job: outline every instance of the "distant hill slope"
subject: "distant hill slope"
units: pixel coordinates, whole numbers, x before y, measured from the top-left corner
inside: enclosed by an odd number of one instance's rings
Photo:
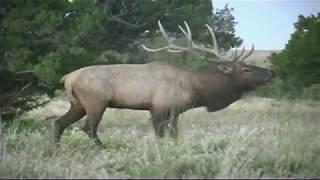
[[[271,55],[273,53],[278,53],[282,51],[280,50],[255,50],[252,55],[247,58],[249,59],[246,59],[246,62],[249,64],[260,66],[266,67],[270,66],[270,62],[267,61],[267,57]],[[246,50],[245,53],[248,53],[249,51],[250,50]],[[238,51],[240,51],[239,49]]]

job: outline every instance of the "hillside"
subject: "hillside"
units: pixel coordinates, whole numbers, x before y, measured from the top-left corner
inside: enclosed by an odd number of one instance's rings
[[[246,62],[249,64],[260,66],[266,67],[270,66],[270,64],[267,59],[267,57],[271,55],[274,51],[274,53],[278,53],[281,51],[279,50],[255,50],[252,55],[247,58],[249,59],[246,59]],[[246,53],[250,50],[246,50],[245,53]]]

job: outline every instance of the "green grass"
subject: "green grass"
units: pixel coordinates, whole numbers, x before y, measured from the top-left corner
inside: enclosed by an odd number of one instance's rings
[[[119,110],[111,109],[107,110],[99,127],[99,135],[107,148],[103,149],[96,147],[78,127],[82,126],[83,120],[75,124],[66,131],[62,138],[62,146],[50,157],[48,151],[50,146],[49,139],[51,133],[50,122],[34,119],[43,119],[43,114],[48,115],[55,113],[61,115],[67,110],[62,104],[67,102],[60,101],[60,110],[55,109],[58,105],[52,102],[52,108],[47,107],[24,117],[28,120],[18,121],[1,133],[0,156],[0,178],[140,178],[261,178],[284,177],[305,178],[320,177],[320,119],[320,102],[308,100],[281,100],[247,97],[216,113],[208,113],[202,108],[194,109],[183,114],[179,120],[179,137],[177,141],[166,139],[155,139],[148,112],[142,111]],[[53,109],[54,113],[47,110]]]

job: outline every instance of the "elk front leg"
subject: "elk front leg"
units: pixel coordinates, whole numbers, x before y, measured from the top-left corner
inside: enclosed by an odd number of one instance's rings
[[[169,130],[170,136],[171,138],[176,139],[178,138],[178,129],[177,125],[178,121],[178,118],[177,117],[173,119],[169,125],[170,125]]]
[[[151,110],[151,118],[153,127],[155,134],[158,137],[162,137],[160,138],[164,137],[165,133],[165,126],[167,125],[166,118],[166,112],[164,111],[157,111],[153,110],[152,112]]]
[[[153,126],[155,134],[158,137],[162,137],[160,138],[164,137],[165,133],[165,126],[168,124],[165,122],[161,121],[161,119],[153,118],[152,121]]]
[[[100,139],[97,134],[97,132],[98,126],[101,120],[102,116],[103,115],[92,114],[91,115],[87,115],[87,118],[84,127],[82,128],[83,130],[94,143],[99,146],[102,146],[102,143]]]
[[[160,137],[164,137],[165,135],[165,131],[168,130],[169,130],[170,137],[176,139],[178,131],[177,130],[177,121],[178,113],[169,110],[167,111],[151,111],[152,121],[153,126],[156,136]]]
[[[87,113],[87,116],[85,124],[83,128],[82,129],[88,136],[89,138],[93,140],[96,145],[101,146],[102,146],[102,143],[100,139],[97,134],[97,132],[98,126],[102,118],[106,106],[98,106],[101,108],[97,108],[93,110],[89,109]]]

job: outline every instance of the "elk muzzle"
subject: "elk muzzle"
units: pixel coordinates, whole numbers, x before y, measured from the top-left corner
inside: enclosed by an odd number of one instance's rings
[[[275,72],[272,70],[270,70],[270,75],[265,81],[266,84],[268,84],[272,82],[272,81],[276,76]]]

